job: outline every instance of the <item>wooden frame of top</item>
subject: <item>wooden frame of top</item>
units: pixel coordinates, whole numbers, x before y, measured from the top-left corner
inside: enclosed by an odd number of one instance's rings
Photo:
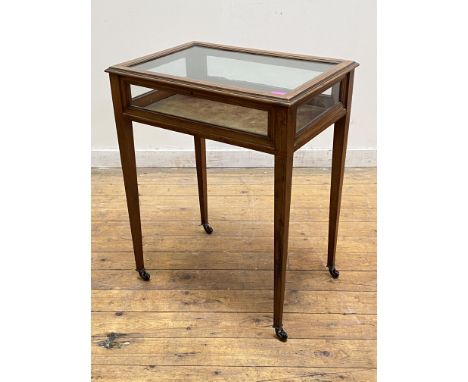
[[[169,86],[182,89],[196,89],[202,92],[208,92],[214,94],[228,95],[235,98],[287,106],[293,106],[323,91],[342,78],[349,72],[359,65],[353,61],[320,57],[245,48],[203,42],[193,41],[184,44],[109,67],[105,72],[123,75],[129,78],[149,80],[156,84]],[[269,93],[251,89],[241,88],[229,85],[216,84],[212,82],[197,80],[152,72],[135,68],[135,66],[141,64],[176,53],[195,46],[233,52],[244,53],[262,56],[268,56],[287,59],[335,64],[333,67],[301,85],[284,95]]]

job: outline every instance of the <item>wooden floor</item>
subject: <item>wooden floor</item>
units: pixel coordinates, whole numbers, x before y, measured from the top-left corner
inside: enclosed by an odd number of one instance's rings
[[[376,169],[348,169],[345,177],[336,267],[342,272],[338,280],[332,280],[326,268],[326,255],[330,173],[328,169],[294,168],[284,326],[290,337],[286,344],[275,339],[272,323],[273,293],[273,169],[208,169],[209,215],[215,233],[208,236],[200,225],[195,169],[139,169],[140,198],[146,267],[151,274],[151,282],[141,281],[135,271],[121,169],[93,170],[92,181],[92,379],[102,381],[162,381],[166,380],[201,381],[376,381]]]

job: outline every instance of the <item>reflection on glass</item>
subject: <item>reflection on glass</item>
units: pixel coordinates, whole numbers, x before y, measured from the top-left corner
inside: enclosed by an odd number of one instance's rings
[[[149,71],[161,74],[180,77],[250,90],[265,92],[272,95],[284,95],[321,74],[335,65],[330,63],[276,57],[216,49],[198,46],[195,46],[134,66],[135,69]]]

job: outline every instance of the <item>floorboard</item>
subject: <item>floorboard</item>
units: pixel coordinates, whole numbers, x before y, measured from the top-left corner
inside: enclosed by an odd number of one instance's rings
[[[344,182],[341,222],[338,242],[337,267],[341,271],[340,280],[331,279],[326,269],[330,169],[294,168],[287,281],[284,311],[284,324],[290,337],[287,343],[276,341],[272,327],[273,234],[273,169],[208,169],[209,217],[215,232],[209,237],[200,226],[195,168],[169,169],[143,168],[138,171],[146,268],[151,272],[151,281],[145,284],[135,273],[121,169],[94,169],[92,173],[92,379],[98,381],[151,381],[155,380],[214,381],[351,381],[374,382],[376,378],[376,169],[353,168],[347,170]]]

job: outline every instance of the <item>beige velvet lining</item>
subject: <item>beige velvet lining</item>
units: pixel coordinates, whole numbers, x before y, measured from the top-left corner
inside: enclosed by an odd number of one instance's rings
[[[174,95],[156,102],[147,106],[146,108],[154,111],[212,124],[231,128],[237,130],[241,130],[263,135],[267,135],[268,115],[267,111],[248,108],[240,106],[228,104],[210,100],[183,95]]]
[[[254,109],[190,96],[175,94],[146,106],[147,109],[158,112],[207,123],[262,135],[267,135],[268,127],[268,112],[263,110]],[[296,123],[296,130],[298,131],[308,123],[325,111],[326,107],[319,106],[314,104],[304,104],[298,108]]]

